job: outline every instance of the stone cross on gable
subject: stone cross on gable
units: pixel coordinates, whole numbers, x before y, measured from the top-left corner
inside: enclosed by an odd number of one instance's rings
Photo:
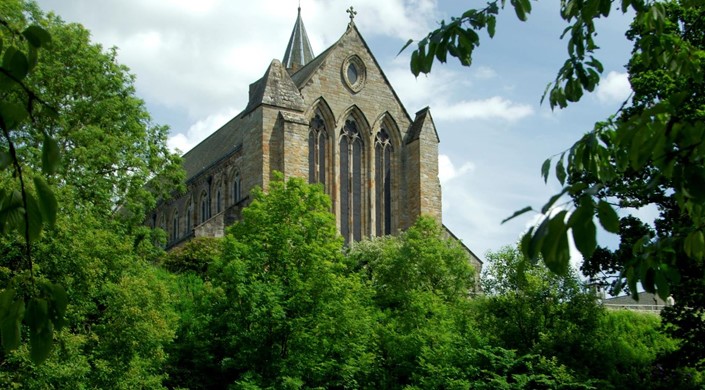
[[[352,6],[346,11],[349,15],[351,25],[353,23],[354,18],[357,13],[358,12],[354,10],[353,6]]]

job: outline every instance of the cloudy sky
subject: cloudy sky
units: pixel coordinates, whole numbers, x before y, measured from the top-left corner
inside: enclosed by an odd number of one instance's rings
[[[598,57],[606,67],[599,89],[571,108],[552,112],[548,106],[539,104],[542,93],[566,58],[567,43],[558,39],[566,25],[559,20],[558,1],[531,2],[535,6],[528,23],[520,23],[511,9],[500,15],[494,40],[481,33],[482,45],[475,53],[472,67],[466,69],[452,62],[446,65],[435,64],[431,75],[414,78],[408,70],[409,50],[397,56],[399,50],[409,38],[420,39],[441,20],[462,13],[462,7],[485,2],[426,0],[301,0],[302,16],[315,54],[320,53],[342,36],[348,21],[347,8],[352,5],[358,13],[355,22],[410,114],[429,105],[440,135],[440,178],[443,190],[444,223],[479,256],[507,244],[514,244],[532,219],[529,214],[501,226],[500,221],[526,205],[541,206],[559,187],[555,181],[544,184],[539,172],[543,160],[568,148],[597,121],[615,112],[630,91],[624,68],[631,48],[624,35],[629,20],[618,11],[598,26]],[[54,11],[68,22],[79,22],[91,30],[93,39],[106,47],[118,46],[120,62],[128,66],[136,76],[137,94],[145,100],[155,122],[171,126],[170,146],[185,152],[246,107],[248,85],[262,76],[272,58],[282,58],[296,17],[298,0],[260,0],[247,2],[222,0],[38,0],[44,11]]]

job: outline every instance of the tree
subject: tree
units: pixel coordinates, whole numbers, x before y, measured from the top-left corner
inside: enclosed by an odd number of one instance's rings
[[[600,191],[630,173],[651,179],[637,194],[647,200],[653,186],[668,185],[677,213],[686,217],[693,223],[676,232],[670,239],[657,241],[639,240],[632,246],[635,256],[631,265],[621,268],[621,276],[635,293],[637,282],[665,298],[681,277],[673,253],[680,250],[692,262],[700,262],[705,256],[705,241],[703,231],[705,224],[705,170],[703,166],[705,122],[692,116],[683,116],[680,107],[686,102],[696,102],[702,96],[705,55],[702,39],[700,2],[695,0],[624,0],[617,4],[623,12],[633,11],[634,57],[639,62],[629,69],[630,73],[665,72],[677,80],[678,88],[643,96],[640,110],[628,110],[624,104],[616,116],[599,123],[567,151],[545,161],[540,172],[546,181],[554,158],[556,177],[564,188],[541,208],[543,219],[522,238],[522,250],[532,259],[542,258],[551,271],[566,272],[569,260],[568,234],[572,236],[584,258],[590,258],[596,248],[596,226],[593,220],[596,215],[603,228],[612,233],[619,233],[619,218],[610,200],[597,196]],[[609,16],[613,9],[613,0],[567,0],[560,3],[560,17],[569,23],[563,35],[568,37],[568,58],[544,94],[553,109],[579,101],[585,91],[593,91],[599,82],[602,66],[595,56],[596,19]],[[411,58],[411,71],[415,74],[430,72],[434,58],[444,63],[449,55],[458,58],[463,65],[471,65],[473,49],[481,42],[477,31],[486,29],[490,38],[494,35],[496,18],[507,4],[506,0],[495,0],[482,9],[471,9],[441,26],[419,42]],[[531,7],[531,0],[512,0],[510,4],[521,21],[527,20]],[[692,19],[680,19],[676,24],[668,19],[668,8],[678,4],[684,15],[693,15]],[[568,193],[575,201],[572,211],[555,207],[557,200]],[[566,183],[567,175],[585,171],[593,181],[579,179]],[[533,210],[528,206],[511,217]]]
[[[203,367],[185,357],[184,366],[194,367],[194,375],[203,380],[203,385],[228,383],[237,388],[262,387],[359,387],[368,373],[373,359],[372,316],[365,302],[369,300],[369,292],[357,277],[348,276],[342,254],[343,242],[336,229],[334,216],[330,212],[330,200],[319,186],[312,186],[297,178],[285,181],[280,174],[270,185],[268,192],[257,190],[252,193],[253,201],[243,212],[242,219],[229,228],[225,241],[222,258],[209,264],[201,310],[208,318],[197,343],[207,343],[208,360]]]
[[[52,279],[36,277],[35,266],[43,261],[34,257],[33,248],[39,245],[41,231],[51,234],[58,215],[77,209],[86,214],[109,215],[120,223],[110,225],[117,232],[128,233],[142,229],[134,222],[141,222],[145,210],[153,206],[158,196],[172,190],[183,175],[178,167],[178,158],[166,148],[166,127],[152,125],[142,101],[134,96],[133,78],[126,67],[117,64],[115,49],[107,53],[89,40],[89,33],[80,25],[66,24],[55,15],[45,16],[32,1],[9,0],[0,4],[0,51],[2,58],[0,69],[0,126],[3,136],[0,146],[0,228],[12,240],[22,239],[25,243],[22,255],[8,270],[11,276],[0,293],[0,331],[6,350],[19,346],[23,320],[28,326],[32,360],[40,362],[48,357],[55,329],[61,328],[68,300],[65,290]],[[66,207],[56,200],[63,198],[75,202]]]
[[[483,290],[486,294],[483,303],[483,309],[478,310],[481,326],[487,328],[491,337],[501,346],[508,349],[515,349],[522,354],[532,353],[550,357],[558,357],[560,362],[574,369],[580,369],[583,362],[580,356],[590,349],[590,345],[595,339],[595,332],[602,310],[598,307],[595,296],[582,285],[574,271],[569,271],[568,275],[557,275],[551,272],[542,264],[533,265],[518,249],[511,247],[503,247],[499,251],[487,253],[487,261],[482,278]]]
[[[445,237],[441,226],[431,217],[420,217],[413,226],[398,236],[388,236],[352,244],[346,258],[366,281],[374,292],[373,301],[377,316],[376,336],[378,347],[375,372],[371,386],[379,388],[400,388],[406,385],[424,385],[423,387],[446,387],[452,384],[466,383],[465,369],[472,361],[470,352],[480,344],[479,333],[470,326],[469,297],[474,288],[475,275],[467,254],[457,241]]]

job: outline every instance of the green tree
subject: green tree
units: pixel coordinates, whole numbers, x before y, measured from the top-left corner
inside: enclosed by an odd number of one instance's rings
[[[594,295],[584,288],[574,272],[570,272],[566,275],[557,275],[551,272],[542,264],[533,265],[518,249],[506,246],[496,252],[489,252],[486,257],[487,263],[483,271],[482,282],[486,297],[482,299],[483,309],[478,311],[479,319],[482,327],[488,330],[488,334],[502,347],[516,350],[522,354],[532,353],[550,357],[558,357],[560,362],[574,369],[580,369],[583,362],[580,356],[590,349],[595,339],[595,333],[602,311],[598,306]]]
[[[199,342],[208,343],[210,359],[202,372],[212,377],[203,379],[204,383],[228,383],[237,388],[245,388],[249,386],[297,388],[302,387],[359,387],[368,373],[373,359],[372,314],[364,303],[370,299],[369,292],[357,277],[349,277],[342,255],[342,240],[336,230],[334,217],[330,212],[330,201],[320,187],[308,185],[301,179],[292,178],[285,183],[280,175],[270,185],[267,193],[257,190],[253,192],[253,201],[243,212],[243,218],[230,228],[226,237],[222,258],[209,266],[201,310],[209,317]],[[199,362],[185,362],[194,367]]]
[[[177,318],[172,303],[174,299],[168,288],[169,278],[134,252],[134,237],[121,233],[119,222],[107,220],[83,209],[79,211],[61,213],[53,230],[34,244],[37,277],[51,280],[65,287],[68,294],[64,329],[54,335],[54,349],[42,366],[31,363],[26,344],[11,352],[0,353],[0,388],[16,388],[162,388],[166,361],[166,348],[172,341],[176,330]],[[5,277],[0,281],[3,285],[13,274],[13,266],[21,257],[17,241],[6,239],[0,242],[0,269]],[[60,191],[59,200],[66,203],[73,200]]]
[[[470,323],[469,308],[470,302],[469,297],[474,288],[474,271],[469,262],[468,256],[459,243],[444,236],[442,227],[432,218],[422,217],[412,227],[398,236],[378,238],[353,244],[347,255],[348,260],[374,290],[373,302],[379,318],[376,329],[376,337],[378,341],[377,364],[371,387],[382,388],[400,388],[422,383],[426,387],[456,386],[460,383],[468,383],[464,368],[472,363],[470,351],[480,344],[479,336]]]
[[[646,199],[654,186],[667,184],[678,214],[687,217],[692,223],[676,232],[670,239],[653,242],[641,239],[632,246],[636,255],[631,265],[622,269],[622,276],[635,292],[638,280],[647,290],[656,291],[665,298],[680,276],[672,255],[674,251],[682,251],[691,262],[700,262],[705,256],[703,228],[705,224],[705,175],[703,167],[705,122],[693,116],[682,115],[681,107],[702,98],[705,51],[702,45],[701,2],[697,0],[623,0],[616,5],[624,12],[633,12],[634,60],[630,69],[630,77],[636,73],[654,77],[668,73],[678,87],[642,97],[640,110],[630,110],[624,105],[615,117],[599,123],[569,149],[544,163],[541,170],[545,180],[555,158],[556,178],[564,188],[542,207],[543,218],[540,224],[530,229],[522,240],[522,250],[532,259],[542,258],[548,267],[557,272],[567,271],[569,259],[568,233],[572,235],[584,258],[590,258],[596,247],[595,215],[606,231],[619,233],[619,219],[611,202],[597,196],[598,192],[620,178],[633,174],[651,179],[636,195]],[[596,57],[596,20],[610,15],[616,2],[612,0],[565,0],[560,3],[560,17],[568,23],[564,34],[568,41],[568,57],[553,83],[549,84],[545,94],[552,108],[563,107],[580,99],[585,91],[593,91],[599,82],[602,65]],[[497,17],[509,2],[496,0],[481,9],[471,9],[441,26],[419,42],[411,57],[411,71],[415,74],[430,72],[434,59],[445,62],[448,55],[457,57],[463,65],[471,65],[473,49],[480,43],[479,30],[485,29],[491,38],[494,34]],[[511,0],[510,4],[521,21],[527,20],[531,9],[531,0]],[[576,201],[573,211],[554,209],[555,202],[567,193]],[[578,179],[566,184],[566,178],[570,172],[586,172],[592,180]],[[680,8],[684,16],[675,23],[669,19],[669,8],[675,5]],[[533,210],[528,207],[517,212],[514,216]]]
[[[98,318],[70,318],[71,305],[79,302],[97,300],[98,291],[82,291],[75,297],[69,297],[75,284],[74,276],[86,271],[81,267],[92,262],[85,257],[68,255],[74,251],[80,253],[83,245],[98,245],[87,240],[115,233],[132,245],[143,230],[139,225],[146,210],[154,205],[158,196],[172,190],[183,176],[178,166],[178,158],[166,149],[166,127],[152,125],[142,101],[134,96],[133,77],[124,66],[117,64],[115,50],[104,52],[101,47],[90,42],[88,31],[78,24],[67,24],[55,15],[44,15],[33,1],[8,0],[0,3],[0,51],[2,58],[0,69],[0,127],[3,133],[0,149],[0,223],[12,255],[4,258],[2,264],[6,276],[0,294],[0,332],[6,350],[18,347],[23,329],[27,329],[31,359],[37,363],[47,359],[56,335],[53,331],[65,325],[93,324],[111,312],[103,310],[95,314]],[[49,245],[57,245],[62,233],[84,238],[77,247],[55,252],[43,250]],[[62,216],[73,221],[80,216],[86,220],[85,231],[75,226],[54,226]],[[138,259],[132,246],[117,245],[125,251],[125,255],[107,252],[110,257]],[[131,279],[118,272],[127,292],[144,281]],[[53,260],[65,255],[75,267],[54,266]],[[104,301],[116,306],[117,289],[102,296]],[[17,251],[18,243],[23,241],[24,251]],[[109,286],[96,283],[100,291]],[[82,345],[73,337],[73,346]],[[135,292],[135,299],[144,292]]]

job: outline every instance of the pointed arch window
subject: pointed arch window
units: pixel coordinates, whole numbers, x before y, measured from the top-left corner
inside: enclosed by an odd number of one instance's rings
[[[222,210],[222,185],[223,184],[219,183],[216,192],[215,207],[216,205],[216,214],[220,213]]]
[[[192,222],[193,204],[193,200],[189,200],[188,206],[186,212],[186,214],[185,235],[189,235],[191,232],[192,227],[193,229]]]
[[[204,191],[201,196],[200,207],[200,223],[203,223],[210,218],[209,201],[208,197],[206,192]]]
[[[179,237],[179,215],[178,211],[174,211],[173,217],[172,220],[172,241],[176,241]]]
[[[328,136],[324,120],[318,112],[311,121],[309,127],[309,183],[322,183],[325,188],[326,180],[326,162],[327,138]]]
[[[375,138],[375,172],[376,220],[376,235],[379,236],[391,234],[392,230],[392,209],[391,205],[392,201],[391,191],[392,187],[392,155],[393,151],[388,131],[384,128],[381,128]]]
[[[237,204],[241,199],[241,180],[239,172],[236,172],[234,176],[233,175],[232,186],[232,202],[233,204]]]
[[[340,204],[341,218],[340,222],[341,232],[347,244],[352,240],[359,241],[362,237],[363,196],[364,162],[363,142],[357,124],[353,118],[349,118],[341,131],[340,138]]]

